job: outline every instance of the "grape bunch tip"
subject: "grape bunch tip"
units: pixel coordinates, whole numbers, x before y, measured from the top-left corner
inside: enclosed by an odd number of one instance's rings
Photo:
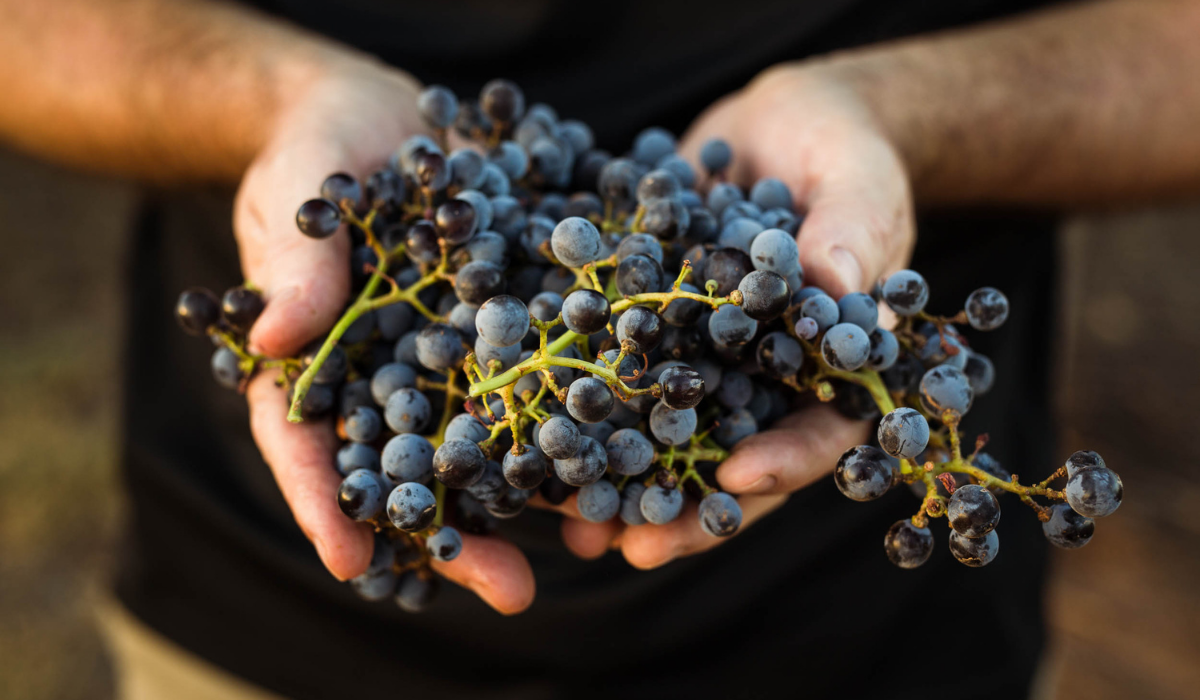
[[[462,100],[440,85],[424,89],[417,106],[432,135],[414,135],[362,183],[348,173],[332,173],[295,215],[300,234],[323,239],[345,230],[354,243],[349,262],[355,297],[331,331],[295,358],[267,358],[248,351],[247,334],[266,304],[252,283],[232,288],[220,299],[204,288],[183,291],[174,310],[184,331],[213,339],[212,373],[220,385],[241,391],[256,372],[276,368],[292,421],[334,419],[343,444],[331,466],[344,475],[336,499],[345,516],[376,527],[375,553],[366,572],[349,583],[358,595],[418,613],[435,600],[440,584],[430,562],[453,560],[464,548],[461,532],[484,535],[522,512],[534,492],[558,506],[574,494],[584,520],[663,525],[682,516],[687,499],[698,501],[698,525],[714,538],[734,535],[743,521],[737,498],[719,490],[714,470],[740,441],[768,427],[807,392],[853,419],[878,420],[877,445],[850,446],[833,467],[836,487],[851,500],[868,502],[905,483],[921,498],[916,515],[894,523],[884,537],[886,557],[901,569],[921,566],[934,552],[931,518],[948,519],[950,554],[969,567],[985,566],[999,554],[1000,499],[1009,492],[1034,510],[1050,543],[1072,550],[1089,542],[1097,519],[1115,512],[1123,497],[1122,481],[1095,452],[1077,452],[1041,483],[1023,484],[984,450],[986,435],[966,451],[958,422],[996,381],[992,362],[972,349],[959,327],[990,332],[1005,323],[1010,303],[998,289],[978,288],[952,318],[928,314],[929,284],[912,269],[891,274],[869,294],[854,292],[837,299],[805,282],[795,237],[804,218],[783,181],[765,177],[746,192],[724,177],[734,155],[725,140],[704,143],[698,170],[677,154],[674,136],[654,126],[641,132],[623,157],[598,149],[585,122],[560,118],[548,104],[529,105],[516,84],[495,79],[473,100]],[[885,304],[901,319],[892,331],[879,326],[879,304]],[[447,152],[451,128],[473,145]]]

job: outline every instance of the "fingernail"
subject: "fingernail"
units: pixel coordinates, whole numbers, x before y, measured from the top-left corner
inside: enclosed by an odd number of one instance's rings
[[[777,478],[773,475],[768,474],[761,477],[745,488],[738,490],[738,493],[747,494],[761,494],[771,492],[777,485]]]
[[[837,276],[848,291],[857,291],[861,289],[863,284],[863,267],[856,255],[844,247],[838,246],[829,251],[832,264]]]

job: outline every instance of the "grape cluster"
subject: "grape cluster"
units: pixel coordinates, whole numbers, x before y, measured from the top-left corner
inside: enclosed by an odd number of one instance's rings
[[[869,293],[850,293],[838,299],[805,282],[795,238],[803,218],[784,182],[766,177],[746,192],[723,177],[734,155],[718,138],[703,145],[699,172],[677,154],[674,136],[659,128],[645,129],[624,156],[597,149],[586,123],[561,119],[547,104],[529,105],[517,85],[496,79],[470,102],[437,85],[422,93],[418,106],[432,133],[408,138],[381,169],[360,182],[346,173],[331,174],[295,217],[303,235],[324,239],[345,229],[353,242],[349,263],[355,297],[333,329],[296,358],[268,359],[246,351],[246,334],[264,305],[251,285],[231,289],[221,302],[204,289],[184,291],[175,310],[184,330],[214,338],[213,373],[222,385],[240,389],[255,372],[275,366],[292,402],[289,421],[333,418],[344,442],[333,465],[344,477],[336,497],[345,516],[376,527],[375,555],[367,572],[350,582],[359,596],[376,601],[392,597],[405,611],[423,610],[438,592],[430,561],[454,559],[463,549],[462,533],[485,534],[521,512],[534,494],[557,506],[573,496],[583,519],[640,525],[693,517],[714,538],[735,534],[743,518],[737,498],[718,490],[713,472],[739,441],[773,424],[806,392],[855,419],[879,419],[878,444],[851,447],[835,465],[836,486],[853,500],[871,500],[906,482],[923,498],[918,515],[894,524],[884,540],[888,558],[905,569],[927,561],[934,545],[927,518],[947,515],[953,556],[974,567],[989,563],[997,553],[998,494],[1011,491],[1035,508],[1052,543],[1081,547],[1092,535],[1092,518],[1109,514],[1121,503],[1121,482],[1095,453],[1078,453],[1055,476],[1069,476],[1065,491],[1021,484],[983,451],[963,455],[957,423],[996,379],[989,358],[973,351],[955,324],[991,331],[1005,322],[1009,301],[995,288],[978,289],[952,319],[925,313],[930,290],[921,275],[909,270],[894,273]],[[880,302],[901,317],[894,331],[879,326]],[[450,129],[471,142],[471,147],[448,149]],[[1039,507],[1033,495],[1066,503]]]

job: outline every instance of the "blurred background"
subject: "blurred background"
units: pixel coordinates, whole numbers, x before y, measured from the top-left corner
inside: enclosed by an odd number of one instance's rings
[[[1044,698],[1170,700],[1196,697],[1200,674],[1200,453],[1189,441],[1197,432],[1200,342],[1200,204],[1166,209],[1073,218],[1059,234],[1065,265],[1057,343],[1055,394],[1062,456],[1082,447],[1098,450],[1123,477],[1128,493],[1120,513],[1099,523],[1100,536],[1082,550],[1053,552],[1053,579],[1047,592],[1052,658],[1042,684]],[[128,239],[138,195],[128,186],[61,170],[0,150],[0,220],[6,229],[0,263],[0,698],[99,700],[112,697],[112,676],[93,616],[113,566],[112,550],[122,513],[116,441],[122,371],[119,353]]]

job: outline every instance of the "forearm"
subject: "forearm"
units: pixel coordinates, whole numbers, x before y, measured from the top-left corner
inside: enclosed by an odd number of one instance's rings
[[[899,149],[912,178],[914,193],[920,203],[1006,203],[1053,205],[1121,203],[1200,192],[1200,3],[1165,0],[1114,0],[1072,6],[966,30],[903,41],[831,57],[823,66],[849,80]]]
[[[0,20],[0,65],[5,65],[9,97],[0,103],[0,138],[25,151],[75,166],[154,179],[236,181],[261,146],[284,106],[316,81],[329,65],[360,59],[324,40],[236,5],[198,0],[113,0],[105,3],[92,0],[4,0]]]

